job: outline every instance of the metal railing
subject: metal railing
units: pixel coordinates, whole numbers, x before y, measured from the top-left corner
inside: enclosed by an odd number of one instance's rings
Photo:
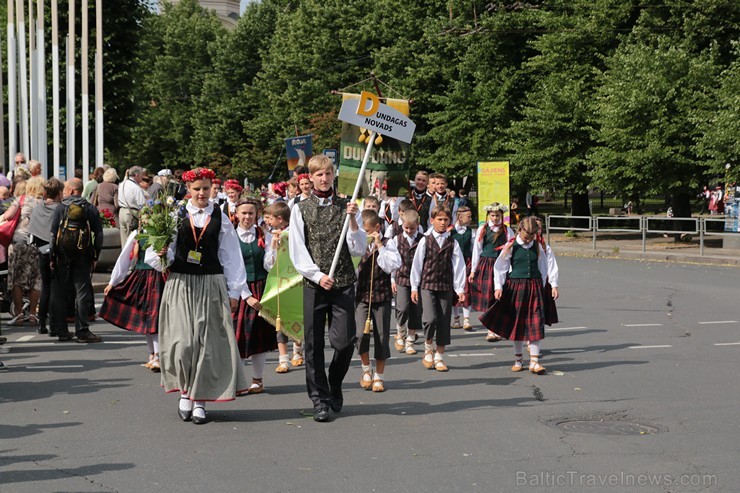
[[[548,215],[545,222],[548,245],[550,241],[550,231],[571,231],[592,232],[592,249],[596,250],[597,233],[642,233],[642,253],[646,252],[647,234],[700,235],[700,255],[704,256],[704,241],[706,236],[720,236],[740,238],[740,232],[723,231],[728,221],[737,221],[736,219],[722,218],[671,218],[663,216],[582,216]],[[722,223],[722,229],[710,226],[717,223]],[[709,223],[710,229],[706,228]]]

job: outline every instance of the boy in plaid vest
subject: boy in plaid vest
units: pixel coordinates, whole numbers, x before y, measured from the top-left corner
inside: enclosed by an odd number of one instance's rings
[[[392,292],[390,274],[401,266],[401,259],[394,245],[390,245],[388,240],[382,239],[380,231],[382,220],[374,210],[363,210],[362,215],[363,227],[372,243],[368,247],[358,266],[357,277],[355,319],[357,330],[357,346],[362,364],[362,375],[360,384],[363,389],[370,389],[374,392],[384,392],[384,374],[385,362],[390,356],[389,342]],[[376,370],[373,375],[369,352],[371,338],[373,339],[376,364]],[[363,333],[368,319],[372,320],[372,334]]]
[[[419,223],[419,215],[415,210],[411,209],[404,212],[402,216],[403,229],[401,233],[389,240],[397,250],[401,259],[401,267],[391,275],[391,288],[396,298],[396,310],[397,332],[394,345],[396,350],[413,356],[417,352],[414,348],[414,344],[417,338],[417,330],[421,330],[421,305],[411,302],[411,289],[410,274],[415,253],[419,243],[423,237]]]
[[[417,304],[421,297],[422,311],[422,320],[425,336],[425,352],[422,364],[427,368],[442,372],[449,371],[443,360],[445,346],[450,345],[450,327],[453,298],[456,292],[460,301],[465,301],[465,264],[459,244],[452,237],[448,229],[451,221],[451,212],[441,205],[432,211],[431,231],[420,241],[413,259],[411,274],[411,301]],[[436,335],[436,352],[433,345]]]

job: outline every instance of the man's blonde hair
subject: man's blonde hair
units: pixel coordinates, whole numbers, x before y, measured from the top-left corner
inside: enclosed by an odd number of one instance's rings
[[[313,156],[308,163],[308,169],[310,174],[316,173],[316,172],[329,169],[333,171],[333,166],[332,162],[326,155],[322,154],[318,154]]]

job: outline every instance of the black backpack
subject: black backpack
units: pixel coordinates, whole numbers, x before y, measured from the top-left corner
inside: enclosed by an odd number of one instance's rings
[[[92,248],[91,229],[87,217],[87,206],[82,204],[72,203],[66,207],[57,235],[57,247],[62,254],[68,259],[74,259],[88,252]]]

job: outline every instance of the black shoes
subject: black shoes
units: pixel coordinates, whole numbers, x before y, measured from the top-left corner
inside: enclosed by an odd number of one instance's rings
[[[74,339],[74,335],[68,332],[69,333],[58,335],[58,341],[61,342],[66,342],[71,341]]]
[[[343,398],[342,391],[340,390],[338,391],[332,391],[332,396],[329,405],[330,409],[336,413],[342,412],[343,404]]]
[[[192,411],[187,411],[180,409],[178,409],[178,414],[181,419],[186,422],[191,420],[192,416]]]
[[[192,416],[191,418],[193,423],[198,425],[203,424],[207,422],[207,415],[204,407],[199,406],[195,406],[193,410]],[[201,412],[198,411],[203,411]]]
[[[314,409],[314,420],[317,422],[327,422],[329,419],[329,406],[323,403],[318,405]]]
[[[88,330],[87,332],[77,335],[77,343],[92,343],[101,342],[102,338]]]

